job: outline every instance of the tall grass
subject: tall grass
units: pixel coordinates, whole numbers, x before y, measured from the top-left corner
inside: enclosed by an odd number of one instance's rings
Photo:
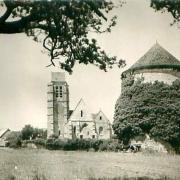
[[[145,180],[156,179],[169,180],[170,178],[175,179],[180,179],[180,156],[176,155],[158,154],[128,153],[103,152],[67,151],[51,151],[43,149],[37,149],[33,150],[27,149],[14,149],[0,150],[0,180],[68,180],[114,180],[123,179],[132,180],[146,178]]]

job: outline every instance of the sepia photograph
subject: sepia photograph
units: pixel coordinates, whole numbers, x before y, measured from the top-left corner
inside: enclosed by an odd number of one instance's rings
[[[180,0],[0,0],[0,128],[0,180],[180,180],[180,31]]]

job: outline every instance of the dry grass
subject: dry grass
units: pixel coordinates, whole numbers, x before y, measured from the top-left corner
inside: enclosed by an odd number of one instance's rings
[[[36,177],[45,177],[49,180],[58,180],[65,179],[69,180],[82,179],[96,179],[106,177],[106,179],[110,178],[119,177],[118,179],[125,177],[148,177],[156,179],[163,177],[175,179],[180,179],[180,156],[175,155],[145,154],[139,153],[133,154],[129,153],[91,152],[69,152],[59,151],[37,150],[19,149],[21,150],[5,149],[0,149],[0,180],[4,180],[8,177],[14,176],[17,180],[29,180],[33,179],[34,175],[39,175]]]

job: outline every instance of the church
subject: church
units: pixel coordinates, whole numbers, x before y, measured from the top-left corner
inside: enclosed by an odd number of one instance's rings
[[[80,100],[74,110],[70,110],[69,105],[70,104],[69,97],[69,87],[65,79],[65,74],[60,72],[51,72],[51,81],[48,85],[47,98],[47,113],[48,118],[47,127],[47,134],[48,138],[52,136],[55,136],[61,139],[73,139],[77,138],[82,139],[110,139],[112,134],[112,128],[111,124],[109,120],[101,109],[96,114],[89,113],[87,106],[83,99]]]

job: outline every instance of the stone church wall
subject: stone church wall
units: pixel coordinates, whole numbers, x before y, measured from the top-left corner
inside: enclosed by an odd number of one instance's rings
[[[110,139],[111,137],[112,130],[111,129],[111,125],[109,121],[105,115],[100,111],[96,117],[95,119],[96,129],[97,135],[98,137],[96,138],[101,139]]]
[[[86,139],[90,138],[91,139],[97,138],[102,139],[109,139],[111,136],[111,126],[108,119],[106,117],[101,111],[97,114],[92,114],[88,112],[88,108],[82,98],[70,115],[69,104],[69,90],[67,82],[65,80],[65,74],[57,72],[59,73],[51,73],[51,81],[48,85],[48,90],[47,94],[48,98],[47,103],[48,125],[48,138],[52,135],[58,136],[61,139],[65,138],[68,139],[77,138]],[[93,119],[96,118],[96,120]]]

